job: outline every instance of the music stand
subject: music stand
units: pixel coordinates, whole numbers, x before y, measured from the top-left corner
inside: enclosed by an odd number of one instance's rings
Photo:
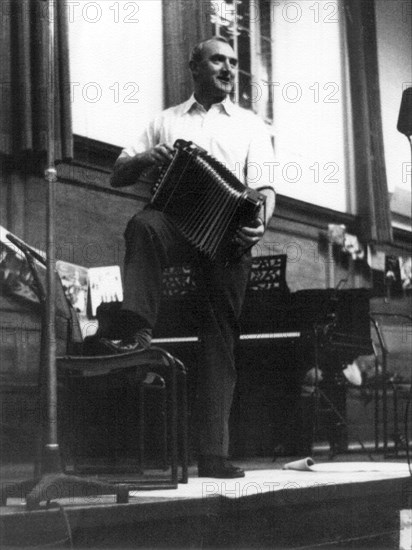
[[[341,412],[332,400],[320,387],[320,348],[327,342],[328,334],[335,324],[335,318],[333,314],[329,320],[326,319],[324,323],[315,323],[312,325],[314,346],[314,388],[312,396],[314,404],[313,413],[312,438],[312,453],[313,451],[313,444],[317,435],[320,433],[320,427],[319,416],[322,400],[326,403],[330,410],[339,421],[344,428],[348,429],[348,422]],[[370,453],[366,448],[361,438],[358,435],[356,438],[362,449],[373,462],[373,458]],[[330,458],[335,457],[338,453],[332,443],[332,441],[329,441],[330,447]]]

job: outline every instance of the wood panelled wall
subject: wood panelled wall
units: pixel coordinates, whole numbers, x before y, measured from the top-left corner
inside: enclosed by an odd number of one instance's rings
[[[77,137],[75,141],[75,161],[70,165],[58,165],[59,182],[57,186],[56,209],[56,242],[58,259],[86,266],[123,265],[123,232],[129,218],[145,204],[149,195],[148,190],[134,188],[112,189],[109,184],[111,168],[119,152],[119,148]],[[347,288],[369,286],[368,272],[365,262],[353,262],[336,250],[331,258],[326,241],[328,223],[344,223],[350,232],[357,234],[359,219],[351,216],[279,196],[275,215],[261,243],[255,250],[256,254],[288,254],[287,281],[291,291],[309,288],[323,288],[336,285],[340,279],[348,277]],[[0,378],[3,407],[2,423],[7,426],[8,415],[21,426],[21,434],[32,434],[33,415],[26,415],[35,409],[40,343],[40,325],[38,311],[0,295],[1,329],[0,354]],[[2,159],[0,175],[0,204],[1,224],[35,247],[45,249],[46,185],[43,178],[20,166],[14,166]],[[399,234],[392,251],[399,254],[408,249],[408,235]],[[23,417],[16,416],[16,405]]]
[[[149,194],[148,189],[131,187],[113,190],[109,184],[111,168],[119,152],[119,148],[77,136],[75,143],[75,160],[71,165],[62,164],[58,166],[59,180],[56,197],[56,243],[58,259],[88,267],[110,265],[122,265],[124,252],[123,232],[129,218],[146,204]],[[366,262],[355,262],[335,249],[331,257],[326,238],[328,223],[344,223],[351,233],[357,234],[359,221],[356,217],[279,196],[275,215],[262,241],[255,250],[255,254],[288,254],[287,281],[291,291],[309,288],[324,288],[336,285],[340,279],[347,278],[346,288],[369,286],[369,276]],[[46,185],[42,177],[3,161],[0,180],[1,206],[1,224],[33,246],[45,249]],[[0,351],[2,383],[13,384],[36,372],[39,337],[22,338],[20,326],[35,334],[39,331],[38,315],[2,295],[0,305],[2,313],[2,337]],[[408,237],[399,233],[397,242],[390,251],[400,255],[408,249]],[[34,383],[35,377],[30,376],[30,382]]]

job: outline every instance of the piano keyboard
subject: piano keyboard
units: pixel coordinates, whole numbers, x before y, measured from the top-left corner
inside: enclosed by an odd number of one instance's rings
[[[301,336],[301,332],[269,332],[267,333],[245,334],[240,335],[240,340],[244,340],[281,339],[298,338]],[[194,336],[192,337],[180,337],[160,338],[156,338],[152,340],[152,344],[179,343],[189,343],[198,342],[199,338]]]

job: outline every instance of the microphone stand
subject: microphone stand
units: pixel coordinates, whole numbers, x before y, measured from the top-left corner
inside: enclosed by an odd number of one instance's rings
[[[55,317],[56,286],[55,263],[55,192],[57,180],[57,172],[55,166],[55,105],[54,101],[55,87],[55,3],[61,0],[45,0],[48,4],[48,19],[49,23],[48,48],[47,126],[48,130],[47,145],[47,167],[44,174],[47,187],[46,229],[47,233],[46,286],[45,306],[42,315],[42,331],[40,361],[40,375],[39,379],[41,407],[45,405],[46,421],[42,427],[41,448],[38,459],[40,463],[36,465],[35,477],[38,473],[41,478],[10,486],[2,485],[1,500],[3,505],[7,505],[7,498],[25,495],[27,510],[36,510],[44,500],[49,507],[51,500],[63,498],[85,497],[116,494],[118,503],[128,503],[128,489],[126,485],[105,483],[94,479],[64,473],[60,457],[60,450],[58,440],[58,404]]]
[[[47,393],[47,432],[45,446],[42,450],[41,473],[46,474],[62,471],[57,433],[57,377],[56,354],[55,309],[56,292],[55,269],[56,264],[55,251],[55,196],[57,177],[57,172],[55,166],[55,121],[54,108],[55,76],[54,71],[55,59],[54,44],[55,40],[54,31],[55,8],[54,0],[49,0],[48,68],[47,113],[47,167],[44,174],[47,187],[46,234],[46,298],[45,319],[46,325],[45,342],[46,350],[40,360],[46,364],[40,366],[46,378],[41,381],[47,383],[46,389]]]

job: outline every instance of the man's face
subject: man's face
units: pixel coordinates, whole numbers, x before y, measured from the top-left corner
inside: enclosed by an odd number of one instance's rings
[[[211,41],[204,46],[202,60],[194,65],[192,69],[196,88],[202,95],[206,95],[210,98],[224,98],[232,91],[234,84],[237,59],[233,50],[230,45],[219,41]]]

